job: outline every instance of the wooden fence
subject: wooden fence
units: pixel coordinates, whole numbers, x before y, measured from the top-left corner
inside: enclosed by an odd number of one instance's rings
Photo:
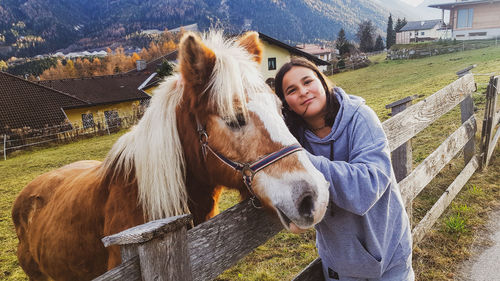
[[[213,279],[283,229],[278,219],[264,211],[254,208],[249,201],[243,201],[206,222],[187,231],[191,216],[186,215],[159,220],[135,227],[103,239],[105,246],[120,245],[122,253],[122,264],[99,277],[95,280],[158,280],[197,281]],[[476,89],[473,76],[469,73],[422,101],[405,109],[403,113],[395,114],[399,109],[393,110],[393,116],[382,124],[388,138],[391,152],[398,150],[406,157],[393,158],[393,166],[404,165],[408,169],[399,173],[404,173],[399,184],[403,198],[409,211],[413,200],[450,160],[463,149],[466,165],[432,208],[412,231],[415,244],[420,241],[479,166],[479,161],[474,152],[474,138],[476,131],[476,121],[473,114],[473,104],[471,95]],[[415,169],[411,170],[411,155],[404,151],[413,137],[460,103],[462,125],[453,133]],[[322,280],[321,259],[316,259],[293,280]],[[409,106],[410,98],[390,107]]]
[[[481,137],[481,163],[482,167],[487,167],[493,152],[500,137],[500,128],[495,129],[500,122],[500,110],[497,106],[497,102],[500,89],[499,76],[492,76],[488,85],[487,89],[487,93],[485,111],[483,122],[483,127]]]

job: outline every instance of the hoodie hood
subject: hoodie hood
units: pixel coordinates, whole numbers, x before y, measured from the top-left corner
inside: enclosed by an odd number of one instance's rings
[[[365,100],[363,98],[356,96],[352,96],[345,93],[344,90],[339,87],[334,88],[335,97],[339,101],[340,107],[331,130],[329,134],[325,138],[320,138],[310,131],[305,129],[305,134],[306,138],[309,142],[314,143],[322,144],[329,143],[338,139],[342,134],[344,130],[347,126],[355,114],[359,109],[361,105],[365,104]]]

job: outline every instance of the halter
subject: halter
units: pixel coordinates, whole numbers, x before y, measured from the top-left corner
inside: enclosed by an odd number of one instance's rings
[[[228,166],[241,173],[245,185],[252,196],[250,199],[254,208],[262,208],[261,203],[255,203],[259,201],[252,188],[252,182],[253,178],[257,172],[279,160],[293,153],[304,149],[298,144],[294,144],[283,148],[277,151],[258,158],[256,161],[246,163],[242,163],[230,160],[210,147],[208,140],[209,137],[205,129],[201,124],[196,115],[197,128],[203,156],[206,161],[207,149],[213,154],[222,162]]]

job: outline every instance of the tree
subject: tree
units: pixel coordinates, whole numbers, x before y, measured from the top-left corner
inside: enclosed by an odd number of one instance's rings
[[[5,71],[8,67],[7,63],[5,61],[1,60],[0,61],[0,71]]]
[[[378,36],[375,43],[374,50],[376,51],[380,51],[384,50],[384,45],[382,37],[379,34]]]
[[[342,27],[338,34],[336,42],[336,47],[339,51],[339,53],[341,56],[347,53],[349,53],[349,45],[350,45],[345,36],[345,32],[343,28]]]
[[[364,21],[358,25],[358,30],[356,35],[360,43],[360,50],[364,52],[369,52],[373,50],[374,48],[374,34],[375,28],[371,20],[368,20]]]
[[[395,32],[399,32],[407,23],[406,18],[403,18],[402,20],[398,18],[395,28]]]
[[[167,62],[169,61],[163,60],[165,61],[162,61],[161,65],[156,71],[161,78],[163,77],[172,75],[174,68],[171,63]]]
[[[391,13],[388,19],[386,43],[387,49],[388,49],[393,45],[395,44],[396,40],[396,33],[393,27],[393,22],[392,15]]]

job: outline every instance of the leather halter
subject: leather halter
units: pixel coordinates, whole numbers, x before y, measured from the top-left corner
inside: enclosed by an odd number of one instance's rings
[[[245,185],[252,196],[250,199],[254,208],[262,208],[260,201],[257,205],[258,200],[252,188],[252,181],[254,176],[257,172],[279,160],[293,153],[303,149],[299,144],[295,144],[287,146],[277,151],[258,158],[257,160],[247,163],[242,163],[230,160],[210,147],[208,143],[208,134],[199,121],[198,117],[196,115],[197,128],[203,156],[206,161],[207,149],[219,159],[223,163],[241,173]]]

